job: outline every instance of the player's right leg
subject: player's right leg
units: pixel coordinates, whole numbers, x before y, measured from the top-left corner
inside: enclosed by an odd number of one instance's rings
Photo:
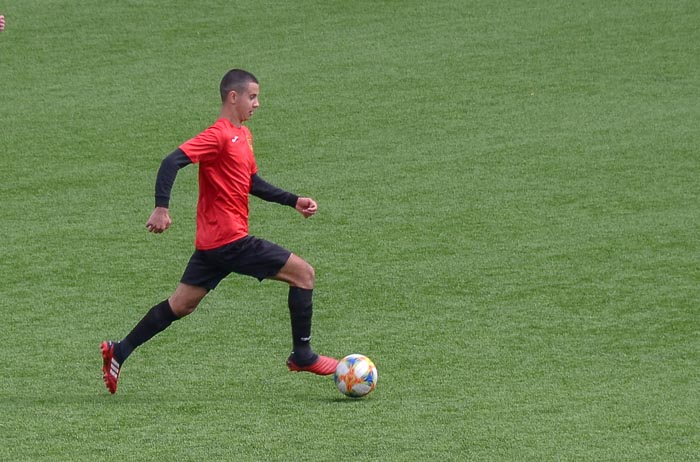
[[[175,321],[193,312],[207,293],[207,289],[201,287],[180,283],[171,297],[152,307],[126,337],[120,342],[105,341],[100,345],[103,361],[103,379],[108,390],[112,394],[116,393],[118,380],[123,363],[136,348],[167,328]]]
[[[103,377],[108,390],[112,393],[116,392],[120,371],[123,363],[135,349],[169,326],[175,321],[193,312],[208,292],[214,288],[228,273],[210,262],[205,252],[196,249],[190,259],[179,284],[174,292],[169,298],[154,306],[149,311],[123,340],[119,342],[104,341],[101,345],[103,361]]]
[[[115,343],[111,341],[103,341],[100,346],[103,362],[102,370],[103,374],[103,379],[108,390],[112,394],[116,393],[119,376],[120,373],[121,363],[114,358],[114,351]]]

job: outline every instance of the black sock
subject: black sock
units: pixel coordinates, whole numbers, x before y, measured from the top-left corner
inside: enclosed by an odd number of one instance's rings
[[[120,363],[126,360],[131,353],[138,347],[160,332],[166,329],[171,323],[179,318],[173,312],[167,299],[152,307],[147,313],[124,339],[116,345],[114,355],[116,360]]]
[[[298,365],[303,366],[313,363],[317,356],[311,348],[310,343],[311,336],[312,304],[313,289],[304,289],[297,287],[290,287],[288,298],[288,302],[290,313],[292,331],[293,349],[293,353],[294,360]]]

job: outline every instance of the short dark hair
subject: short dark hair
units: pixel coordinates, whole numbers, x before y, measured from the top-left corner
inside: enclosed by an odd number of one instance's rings
[[[256,77],[250,72],[240,69],[231,69],[223,77],[220,84],[220,92],[222,103],[225,99],[229,92],[234,91],[240,92],[244,91],[249,83],[259,83]]]

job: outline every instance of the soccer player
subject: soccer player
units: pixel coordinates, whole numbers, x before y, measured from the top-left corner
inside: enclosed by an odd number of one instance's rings
[[[115,393],[122,366],[132,351],[179,319],[193,312],[203,298],[231,273],[281,281],[289,284],[288,305],[290,313],[293,351],[286,361],[290,371],[305,371],[320,375],[334,374],[338,359],[315,354],[310,345],[312,312],[312,297],[315,279],[314,268],[303,259],[278,245],[248,234],[249,193],[263,200],[293,207],[307,219],[317,212],[317,204],[313,199],[292,194],[268,183],[258,174],[254,156],[251,131],[242,123],[248,120],[259,106],[259,83],[254,75],[244,70],[233,69],[226,73],[220,84],[221,106],[220,118],[213,125],[183,144],[163,160],[157,174],[155,190],[155,207],[146,224],[148,231],[161,234],[171,226],[171,218],[168,210],[170,195],[178,170],[192,163],[199,163],[199,194],[197,206],[195,248],[178,286],[169,298],[153,306],[128,334],[120,342],[106,341],[101,343],[104,382],[110,393]]]

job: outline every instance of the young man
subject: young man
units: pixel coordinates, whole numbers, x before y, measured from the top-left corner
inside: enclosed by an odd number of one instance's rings
[[[155,191],[155,208],[145,226],[151,233],[162,233],[172,225],[168,209],[171,190],[179,169],[191,163],[199,163],[199,194],[197,208],[195,250],[174,293],[167,299],[154,306],[121,342],[104,341],[101,345],[104,381],[110,393],[115,393],[122,365],[134,349],[165,329],[173,322],[193,312],[207,293],[232,272],[262,279],[272,279],[285,282],[289,285],[288,304],[291,318],[293,351],[286,362],[290,371],[305,371],[320,375],[332,375],[338,363],[336,359],[316,354],[310,346],[313,290],[315,277],[313,268],[301,258],[276,244],[248,235],[248,199],[249,193],[266,201],[292,206],[307,219],[317,212],[317,204],[313,199],[294,195],[269,184],[258,175],[252,145],[252,135],[243,122],[248,120],[259,106],[259,82],[250,72],[234,68],[224,76],[220,84],[222,105],[219,119],[212,126],[183,144],[163,160],[157,175]]]

